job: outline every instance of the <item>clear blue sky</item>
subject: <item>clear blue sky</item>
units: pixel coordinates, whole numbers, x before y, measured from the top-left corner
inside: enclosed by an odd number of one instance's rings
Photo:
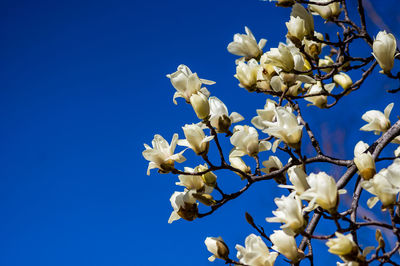
[[[209,86],[211,94],[223,100],[231,111],[237,111],[246,117],[245,123],[249,123],[257,108],[263,108],[266,96],[250,94],[236,85],[234,57],[225,50],[236,32],[243,32],[245,24],[252,29],[257,39],[262,37],[268,39],[266,49],[277,46],[286,33],[284,22],[288,20],[290,9],[274,8],[272,4],[255,0],[151,1],[91,1],[87,0],[33,1],[3,0],[0,4],[0,126],[0,214],[0,266],[61,266],[196,265],[210,265],[206,259],[209,255],[203,243],[206,236],[222,236],[230,246],[233,255],[235,243],[243,244],[245,237],[252,232],[242,216],[248,210],[266,230],[278,229],[278,225],[268,227],[264,220],[275,207],[271,200],[282,192],[268,183],[261,183],[211,216],[191,223],[181,220],[170,225],[167,221],[171,211],[169,199],[174,190],[182,190],[174,185],[177,178],[171,175],[146,174],[147,163],[142,157],[143,143],[150,143],[154,134],[160,133],[169,140],[175,131],[182,135],[181,127],[186,123],[198,122],[191,108],[180,101],[178,107],[172,104],[173,89],[165,75],[174,72],[179,64],[186,64],[201,77],[216,81],[217,85]],[[400,101],[390,99],[384,92],[385,87],[394,86],[375,74],[373,84],[353,94],[332,110],[319,112],[315,107],[309,107],[304,113],[319,136],[324,135],[326,148],[334,155],[351,158],[354,145],[360,139],[371,143],[375,136],[356,130],[364,124],[360,117],[362,113],[372,108],[382,109],[391,101],[395,101],[392,119],[400,113]],[[222,172],[218,176],[222,186],[233,190],[241,185],[237,176]],[[397,15],[392,9],[391,17],[385,21],[397,35],[400,21],[397,8]],[[378,29],[370,23],[371,33],[376,34]],[[377,11],[384,15],[389,13],[380,6]],[[396,9],[395,0],[390,0],[389,4]],[[318,259],[331,260],[333,256]]]

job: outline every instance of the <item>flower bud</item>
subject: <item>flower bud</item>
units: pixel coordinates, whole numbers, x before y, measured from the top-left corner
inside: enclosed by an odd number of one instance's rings
[[[210,110],[209,103],[207,98],[204,94],[200,93],[195,93],[197,94],[193,94],[190,98],[190,102],[196,114],[199,119],[205,119],[209,116]]]
[[[259,57],[262,53],[262,49],[265,45],[267,41],[264,39],[260,39],[259,43],[257,45],[257,42],[254,36],[251,31],[248,27],[245,27],[246,34],[235,34],[234,37],[234,41],[230,43],[229,44],[227,48],[229,52],[236,55],[243,56],[247,59]]]
[[[214,258],[219,258],[224,260],[228,259],[229,251],[229,249],[221,237],[215,238],[217,237],[207,237],[205,241],[205,244],[209,252],[211,252],[213,255],[207,259],[212,262],[216,259]]]
[[[247,174],[250,174],[251,172],[251,171],[250,167],[246,165],[244,161],[239,157],[231,157],[230,155],[229,160],[229,161],[232,167],[236,168]],[[245,177],[240,174],[241,173],[235,172],[237,174],[243,179],[245,179]]]
[[[368,144],[364,143],[363,141],[359,141],[356,145],[354,151],[354,162],[356,165],[358,169],[360,174],[365,180],[369,180],[370,179],[375,175],[376,171],[374,158],[372,156],[370,152],[364,152],[369,148]]]
[[[305,35],[309,34],[306,29],[305,26],[305,21],[299,17],[295,17],[291,16],[290,19],[290,21],[285,23],[288,30],[288,37],[292,37],[296,38],[294,39],[295,43],[296,41],[300,43],[301,45],[301,42],[303,39]]]
[[[397,46],[395,37],[391,34],[386,33],[386,31],[381,31],[377,34],[376,39],[373,43],[373,55],[384,72],[388,73],[392,69],[394,64],[394,60],[396,53]]]
[[[236,68],[236,75],[234,75],[239,81],[240,82],[239,86],[248,89],[249,91],[253,91],[255,86],[257,82],[257,76],[259,71],[262,71],[262,69],[259,65],[255,59],[252,59],[246,63],[242,61],[239,62]]]
[[[196,124],[192,124],[190,125],[188,124],[183,127],[182,128],[184,132],[184,134],[186,138],[185,140],[180,140],[178,141],[178,145],[185,146],[190,148],[198,155],[200,155],[208,152],[209,145],[209,141],[213,140],[213,136],[205,136],[205,134],[202,128]]]

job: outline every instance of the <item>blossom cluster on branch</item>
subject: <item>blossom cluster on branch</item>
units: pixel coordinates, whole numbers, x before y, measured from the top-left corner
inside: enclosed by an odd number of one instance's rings
[[[297,265],[307,260],[314,265],[313,238],[326,241],[327,251],[338,256],[341,261],[337,265],[367,265],[372,262],[388,263],[398,265],[393,259],[400,247],[400,146],[396,148],[390,158],[379,157],[380,153],[389,143],[400,144],[400,122],[389,116],[395,104],[390,102],[384,110],[369,110],[360,117],[367,123],[359,130],[370,131],[379,136],[374,143],[368,144],[361,140],[354,146],[354,158],[348,160],[336,158],[324,153],[309,124],[301,113],[300,102],[306,100],[308,108],[332,108],[344,97],[351,97],[352,92],[359,89],[378,65],[381,73],[388,78],[400,80],[400,71],[394,74],[395,62],[399,57],[396,40],[392,34],[382,31],[375,36],[368,34],[362,0],[358,0],[357,14],[360,22],[351,21],[346,0],[276,0],[276,5],[292,9],[286,25],[287,29],[286,41],[266,50],[267,39],[257,40],[249,28],[245,27],[245,34],[236,33],[226,49],[237,57],[235,78],[239,81],[239,87],[268,96],[264,108],[255,110],[257,115],[251,119],[251,125],[237,124],[245,119],[241,114],[229,111],[226,105],[205,87],[216,82],[200,78],[185,65],[178,66],[177,71],[167,75],[176,91],[172,101],[177,104],[176,98],[182,97],[192,108],[199,121],[182,126],[184,138],[175,133],[170,143],[160,135],[155,135],[151,147],[145,143],[144,158],[149,161],[147,175],[154,168],[160,173],[171,173],[178,176],[179,181],[175,184],[184,188],[174,192],[170,199],[173,210],[168,222],[171,223],[181,218],[190,221],[210,215],[225,204],[245,193],[250,186],[262,181],[272,182],[289,193],[273,200],[278,208],[272,211],[273,216],[265,218],[267,223],[280,223],[280,229],[267,234],[262,227],[257,226],[252,216],[246,212],[247,222],[260,234],[247,236],[244,246],[236,245],[237,260],[231,258],[228,246],[221,237],[206,237],[205,244],[212,255],[209,260],[221,259],[230,264],[258,266],[274,265],[278,256],[283,256],[288,263]],[[391,218],[390,222],[375,221],[359,215],[360,196],[363,189],[373,196],[365,204],[371,209],[379,202],[382,211],[388,212]],[[234,193],[225,193],[215,174],[220,170],[228,170],[237,175],[243,182],[243,187]],[[368,226],[376,226],[376,246],[362,248],[357,238],[359,229]],[[346,172],[341,176],[332,176],[325,172],[309,172],[305,166],[317,162],[342,167]],[[318,32],[313,16],[319,16],[326,22],[337,26],[337,40],[331,40],[328,34]],[[321,219],[333,221],[337,227],[328,235],[315,234],[316,227]],[[355,40],[364,41],[371,51],[363,57],[353,57],[351,48]],[[203,164],[178,168],[176,164],[186,162],[184,155],[189,150],[203,159]],[[390,229],[396,241],[396,246],[388,251],[380,229]],[[352,205],[344,210],[339,209],[341,194],[345,193],[352,194]],[[307,158],[303,153],[302,144],[307,137],[313,146],[315,156]],[[215,144],[219,162],[212,162],[209,157],[211,141]],[[224,150],[220,142],[221,137],[227,137],[232,145],[229,151]],[[388,167],[379,169],[375,163],[382,160],[389,161]],[[199,210],[199,203],[210,209],[203,214]],[[244,157],[252,158],[253,164],[245,162]],[[282,161],[282,153],[290,158]],[[347,186],[354,179],[355,187]],[[388,93],[396,93],[400,89],[393,89]],[[184,147],[179,151],[175,151],[178,146]]]

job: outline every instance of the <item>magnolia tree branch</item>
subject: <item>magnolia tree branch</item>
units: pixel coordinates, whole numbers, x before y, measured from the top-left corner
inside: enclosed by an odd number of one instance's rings
[[[175,192],[170,199],[173,209],[169,223],[181,218],[189,221],[209,216],[229,202],[238,198],[252,186],[260,182],[277,183],[288,194],[274,200],[278,208],[266,222],[281,223],[281,229],[269,234],[263,226],[257,225],[250,213],[245,215],[247,221],[261,237],[251,234],[246,239],[246,247],[236,245],[238,261],[229,257],[229,248],[221,238],[208,237],[204,243],[213,255],[210,260],[219,258],[232,265],[260,265],[248,258],[254,258],[272,265],[278,255],[283,256],[285,261],[293,265],[299,265],[307,259],[312,266],[316,255],[313,250],[315,240],[325,241],[329,252],[337,255],[348,265],[366,265],[375,262],[398,265],[394,256],[400,248],[400,203],[398,199],[400,190],[400,147],[395,151],[393,157],[378,157],[390,143],[400,144],[400,120],[392,123],[389,117],[394,104],[389,104],[384,111],[372,110],[361,116],[367,123],[361,130],[382,134],[371,146],[361,141],[354,147],[354,158],[336,158],[323,149],[311,124],[302,111],[306,102],[314,108],[333,108],[345,97],[352,97],[352,92],[361,89],[378,67],[381,73],[386,78],[400,81],[400,71],[394,72],[394,61],[399,58],[395,36],[381,31],[375,38],[369,34],[363,0],[357,0],[357,10],[351,13],[345,0],[276,0],[276,5],[293,8],[290,19],[286,24],[288,30],[286,44],[282,43],[277,48],[271,47],[269,52],[263,52],[264,41],[257,42],[250,30],[246,27],[246,34],[236,34],[233,42],[228,45],[228,51],[242,57],[236,61],[236,75],[241,87],[262,96],[268,96],[264,109],[257,109],[257,115],[251,121],[255,128],[248,125],[231,126],[244,118],[234,111],[230,115],[224,103],[209,92],[203,85],[213,85],[212,81],[201,79],[185,65],[179,66],[177,72],[167,75],[176,90],[174,98],[181,97],[192,106],[200,122],[183,126],[185,139],[179,139],[176,133],[170,144],[160,135],[154,136],[153,147],[146,145],[143,155],[149,162],[149,169],[158,168],[160,173],[170,173],[179,177],[178,185],[184,187],[182,191]],[[184,152],[175,153],[176,145],[185,146],[202,159],[204,163],[193,168],[176,166],[185,161]],[[390,219],[380,221],[362,216],[363,204],[371,208],[377,203],[381,205],[381,210],[389,213]],[[377,247],[367,248],[358,238],[360,228],[376,228]],[[218,177],[219,173],[241,177],[242,189],[228,192]],[[309,171],[315,163],[323,163],[328,166],[341,168],[344,173],[339,179],[321,171],[317,173]],[[336,39],[331,38],[328,32],[320,34],[311,12],[322,17],[326,22],[335,26]],[[331,222],[333,226],[329,234],[321,234],[315,231],[321,221]],[[395,241],[395,246],[388,247],[380,229],[385,230]],[[364,42],[366,51],[365,56],[353,55],[360,42]],[[344,192],[352,196],[349,206],[345,206],[340,198]],[[313,155],[305,153],[304,143],[310,141]],[[382,161],[389,163],[389,167],[379,169],[375,163]],[[222,141],[222,133],[229,139],[231,146],[227,148]],[[361,196],[368,193],[374,196],[365,203]],[[342,87],[342,92],[333,92],[334,87]],[[285,164],[280,161],[285,156],[290,158]],[[199,211],[199,204],[205,205],[205,211]],[[266,151],[272,155],[264,161]],[[387,90],[393,94],[400,89]],[[245,156],[250,158],[250,163],[244,161]],[[358,23],[350,19],[356,15]],[[295,239],[302,239],[297,247]],[[218,159],[208,155],[214,152]],[[266,135],[260,138],[259,130]],[[350,76],[358,78],[354,82]]]

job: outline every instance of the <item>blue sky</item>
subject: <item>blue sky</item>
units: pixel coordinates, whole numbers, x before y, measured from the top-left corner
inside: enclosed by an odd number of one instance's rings
[[[268,227],[264,220],[276,208],[271,200],[282,192],[267,182],[259,184],[209,217],[191,222],[179,221],[169,225],[167,221],[171,211],[169,199],[173,191],[182,189],[174,185],[177,178],[171,175],[146,174],[147,163],[142,157],[143,143],[150,143],[154,134],[161,133],[168,141],[176,131],[183,137],[182,125],[198,121],[192,109],[181,100],[176,107],[172,102],[173,88],[165,75],[174,72],[179,64],[186,64],[201,77],[218,82],[208,89],[227,104],[229,110],[241,113],[247,119],[242,123],[249,123],[257,108],[262,108],[267,97],[248,93],[236,85],[234,57],[225,50],[236,32],[243,32],[245,24],[252,29],[257,39],[262,37],[268,39],[265,51],[282,41],[286,32],[284,22],[288,20],[290,9],[274,8],[272,4],[254,0],[188,1],[87,1],[31,1],[3,0],[0,4],[0,57],[2,61],[0,75],[0,158],[1,162],[0,173],[0,265],[10,266],[31,265],[49,266],[86,265],[210,265],[206,259],[209,255],[203,243],[206,236],[222,236],[230,246],[233,255],[235,243],[243,244],[245,237],[254,231],[245,223],[243,213],[248,210],[270,232],[279,226]],[[364,111],[374,108],[382,110],[391,101],[395,102],[392,119],[399,114],[400,102],[384,93],[385,88],[397,85],[386,81],[379,75],[374,75],[374,82],[345,99],[334,109],[320,111],[310,106],[304,113],[319,136],[323,136],[325,148],[335,155],[351,158],[354,145],[360,139],[371,143],[376,137],[357,130],[364,124],[360,117]],[[220,173],[219,180],[227,190],[241,187],[238,178],[228,173]],[[399,15],[392,15],[393,19],[385,21],[395,34],[399,34]],[[390,14],[380,6],[376,11],[380,14]],[[379,30],[369,22],[372,34],[376,34]],[[395,0],[387,2],[395,8]],[[319,259],[332,260],[333,256]],[[333,30],[328,24],[324,29]]]

